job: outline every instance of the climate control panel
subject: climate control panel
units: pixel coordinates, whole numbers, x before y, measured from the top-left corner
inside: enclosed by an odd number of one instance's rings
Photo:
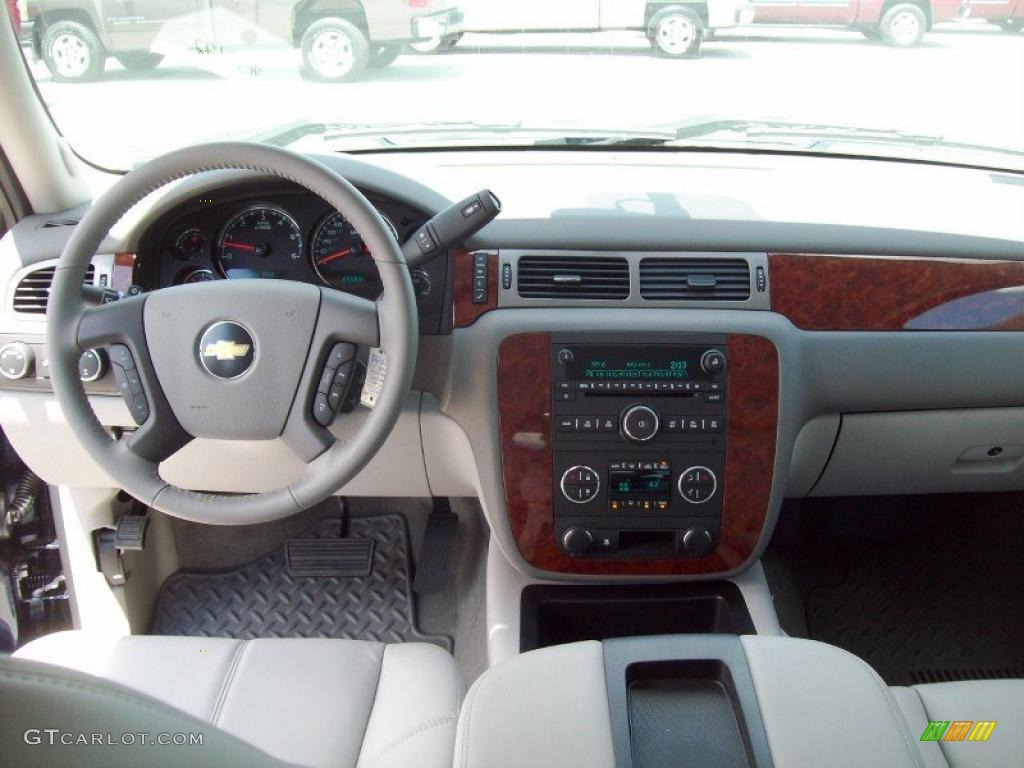
[[[701,557],[715,551],[721,526],[727,417],[727,359],[724,337],[686,334],[622,335],[565,334],[552,336],[551,352],[552,387],[551,400],[555,535],[559,548],[569,556],[617,558]]]

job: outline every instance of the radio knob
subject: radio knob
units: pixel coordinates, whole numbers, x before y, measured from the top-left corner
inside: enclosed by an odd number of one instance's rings
[[[724,372],[727,365],[727,360],[725,354],[721,351],[717,349],[710,349],[703,353],[700,360],[700,365],[703,372],[710,375],[716,375]]]
[[[581,526],[569,526],[562,535],[562,543],[565,550],[570,554],[576,556],[585,554],[590,550],[594,542],[593,536],[589,530]]]
[[[659,415],[648,406],[638,405],[628,408],[623,412],[621,428],[624,435],[632,441],[640,443],[649,441],[657,434],[659,427]]]
[[[12,342],[5,345],[0,350],[0,372],[5,377],[12,380],[21,379],[28,375],[34,360],[34,354],[31,348],[23,342]]]
[[[713,537],[709,529],[703,526],[695,525],[685,530],[680,537],[678,544],[681,554],[690,557],[702,557],[711,553],[714,548]]]

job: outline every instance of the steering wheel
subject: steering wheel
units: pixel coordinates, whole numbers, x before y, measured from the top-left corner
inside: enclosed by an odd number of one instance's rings
[[[368,463],[393,429],[411,385],[418,344],[417,310],[410,276],[398,244],[371,203],[347,181],[314,160],[271,146],[233,142],[203,145],[171,152],[126,174],[86,212],[67,243],[56,268],[47,310],[49,368],[57,400],[72,430],[97,463],[134,498],[169,515],[205,523],[240,524],[273,520],[306,509],[336,492]],[[369,248],[383,283],[382,296],[374,302],[324,287],[273,279],[222,280],[172,287],[91,307],[84,301],[82,286],[87,267],[113,225],[143,197],[173,181],[208,170],[250,170],[294,182],[322,198],[352,223]],[[194,492],[164,482],[158,465],[194,438],[241,440],[282,439],[306,465],[300,478],[289,485],[266,493],[234,495]],[[382,348],[387,358],[387,374],[373,410],[350,439],[338,442],[315,415],[346,356],[352,358],[356,345]],[[110,344],[111,363],[120,365],[134,395],[132,411],[141,425],[126,437],[114,440],[94,415],[78,373],[78,361],[84,350]]]

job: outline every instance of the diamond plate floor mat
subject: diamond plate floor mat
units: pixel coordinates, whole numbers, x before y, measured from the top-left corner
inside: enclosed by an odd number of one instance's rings
[[[160,588],[151,634],[180,635],[247,639],[293,637],[343,638],[386,642],[425,641],[451,650],[452,642],[448,637],[422,635],[416,627],[411,589],[411,563],[407,525],[400,514],[350,519],[349,535],[375,540],[372,572],[366,577],[299,577],[289,574],[283,545],[273,553],[240,568],[223,572],[179,572],[169,577]],[[341,520],[329,517],[319,522],[306,536],[313,538],[338,537],[341,529]]]
[[[945,509],[920,518],[920,524],[895,534],[873,538],[827,537],[817,543],[824,551],[819,554],[839,566],[831,571],[835,579],[818,581],[807,594],[806,613],[809,637],[842,647],[868,662],[891,685],[1024,676],[1024,603],[1020,602],[1018,586],[1024,581],[1024,560],[1019,556],[1022,540],[1019,510],[994,502],[964,499],[974,508]]]

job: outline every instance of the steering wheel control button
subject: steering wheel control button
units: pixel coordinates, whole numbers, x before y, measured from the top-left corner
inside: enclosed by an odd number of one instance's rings
[[[23,342],[13,342],[5,345],[0,351],[0,373],[8,379],[13,380],[21,379],[27,376],[33,364],[34,354],[31,348]]]
[[[332,348],[327,361],[326,368],[335,369],[343,363],[354,359],[356,354],[356,345],[342,342],[335,344]]]
[[[334,412],[328,400],[328,396],[322,393],[317,393],[313,406],[313,416],[320,425],[325,427],[329,426],[334,416]]]
[[[110,360],[112,364],[126,370],[135,368],[134,360],[130,351],[126,345],[120,344],[110,345],[108,352]]]
[[[714,495],[717,489],[717,478],[712,470],[703,466],[692,466],[683,471],[678,480],[678,489],[683,499],[692,504],[703,504],[710,500]]]
[[[137,425],[143,424],[149,418],[149,407],[147,399],[144,393],[140,393],[133,396],[129,409],[132,416]]]
[[[589,502],[596,498],[600,489],[600,477],[594,468],[584,465],[576,465],[565,471],[562,476],[560,486],[563,496],[570,501],[577,504],[581,504]]]
[[[99,380],[106,372],[106,353],[100,349],[89,349],[81,355],[78,365],[79,373],[79,377],[82,382],[89,383]]]
[[[625,410],[622,416],[622,424],[621,428],[624,436],[633,441],[640,443],[650,441],[657,433],[659,429],[659,416],[654,410],[646,406],[641,405],[631,407]]]
[[[199,359],[204,369],[211,375],[217,378],[227,380],[237,379],[246,373],[252,365],[255,357],[255,344],[252,335],[241,325],[232,321],[219,321],[209,326],[201,337],[198,348]]]

